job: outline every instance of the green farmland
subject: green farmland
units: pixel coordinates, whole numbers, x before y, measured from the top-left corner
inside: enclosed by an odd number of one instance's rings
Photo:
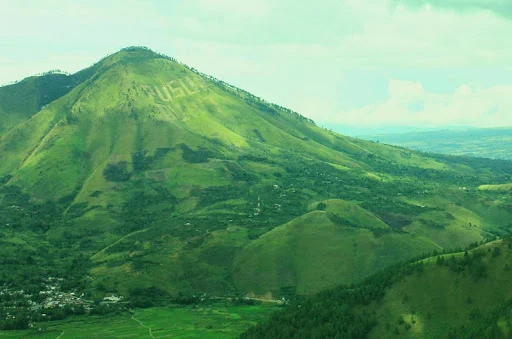
[[[61,321],[38,323],[33,329],[20,331],[0,331],[0,338],[57,338],[61,339],[76,338],[208,338],[236,338],[249,327],[267,318],[270,313],[279,310],[277,306],[258,305],[254,306],[224,306],[219,304],[196,307],[192,306],[139,309],[133,312],[125,312],[119,315],[103,317],[99,316],[81,317],[74,317]]]

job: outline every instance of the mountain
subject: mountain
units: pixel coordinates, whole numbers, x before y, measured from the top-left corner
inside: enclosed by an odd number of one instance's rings
[[[440,129],[436,127],[418,126],[410,125],[412,126],[394,125],[348,125],[321,121],[319,124],[324,127],[338,133],[349,136],[363,138],[368,136],[396,134],[420,133],[424,132],[435,131]],[[461,127],[453,126],[443,127],[447,130],[456,129],[461,129]]]
[[[402,133],[368,133],[360,138],[403,147],[417,150],[436,153],[480,157],[499,159],[512,160],[512,128],[505,127],[503,128],[487,128],[455,129],[448,130],[442,129],[431,131],[425,131]]]
[[[458,253],[440,254],[426,259],[409,261],[389,268],[367,279],[362,283],[351,286],[342,286],[324,291],[313,297],[297,301],[282,312],[277,313],[267,322],[263,322],[247,331],[241,338],[261,338],[265,337],[280,338],[420,338],[510,338],[512,331],[512,294],[509,287],[512,282],[512,275],[510,257],[512,253],[512,241],[509,237]]]
[[[510,184],[511,162],[425,154],[344,136],[320,128],[309,119],[201,73],[174,60],[144,48],[127,48],[72,76],[64,76],[65,90],[56,83],[42,88],[61,88],[43,108],[36,99],[34,105],[5,111],[13,125],[0,135],[0,282],[38,292],[43,277],[64,278],[66,288],[79,290],[97,299],[111,292],[134,298],[143,290],[166,297],[204,293],[220,296],[243,295],[272,299],[311,294],[342,283],[356,283],[387,266],[435,250],[453,249],[508,234],[512,227],[512,200],[494,188]]]
[[[69,92],[93,73],[96,69],[92,67],[88,69],[72,75],[68,75],[58,71],[48,72],[39,76],[30,77],[11,85],[0,87],[0,134],[4,134],[11,128],[29,118],[50,103]]]

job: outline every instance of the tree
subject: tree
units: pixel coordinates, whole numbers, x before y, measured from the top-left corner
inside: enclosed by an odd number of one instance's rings
[[[108,164],[105,168],[103,172],[103,174],[106,180],[116,182],[121,182],[129,180],[132,175],[133,174],[129,172],[127,168],[127,163],[126,161],[122,161],[115,164]]]
[[[324,202],[321,202],[317,204],[317,210],[323,211],[325,210],[327,206]]]

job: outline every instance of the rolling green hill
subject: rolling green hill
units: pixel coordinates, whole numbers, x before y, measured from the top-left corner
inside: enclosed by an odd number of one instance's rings
[[[509,287],[512,281],[511,261],[512,247],[512,240],[507,238],[496,241],[459,253],[437,255],[427,259],[400,264],[375,275],[358,285],[344,286],[322,292],[316,296],[298,301],[284,311],[274,315],[268,322],[261,323],[244,334],[241,338],[260,338],[264,337],[281,338],[324,338],[328,337],[355,338],[509,338],[512,333],[512,294]]]
[[[142,290],[159,292],[162,299],[201,293],[212,295],[247,295],[273,299],[311,293],[342,283],[355,283],[386,266],[430,251],[456,248],[508,234],[512,228],[512,200],[497,190],[483,190],[478,187],[509,184],[511,162],[429,155],[343,136],[323,129],[299,114],[270,103],[145,48],[126,48],[78,74],[85,79],[34,114],[0,135],[0,282],[37,292],[43,277],[54,276],[64,278],[66,288],[82,291],[92,299],[112,293],[133,297]]]
[[[234,268],[235,282],[240,286],[244,286],[256,294],[263,295],[270,290],[275,297],[288,293],[305,295],[324,289],[340,283],[350,283],[360,281],[365,277],[383,267],[408,257],[430,252],[440,247],[428,239],[409,234],[394,232],[378,218],[374,216],[367,223],[351,224],[342,218],[323,211],[315,211],[300,217],[263,235],[244,248],[237,258]],[[372,228],[372,224],[387,227]],[[368,211],[361,209],[365,215]],[[340,210],[340,215],[345,215]]]

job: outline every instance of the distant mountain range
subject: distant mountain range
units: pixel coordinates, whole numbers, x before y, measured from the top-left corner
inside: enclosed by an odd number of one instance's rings
[[[390,125],[349,125],[325,122],[319,122],[319,125],[325,128],[344,135],[354,137],[359,137],[371,135],[392,134],[411,133],[432,131],[436,131],[442,128],[437,127],[432,127],[416,126],[412,125],[408,126]],[[441,129],[450,130],[471,129],[471,127],[448,126]]]
[[[427,131],[423,131],[396,133],[380,133],[382,132],[361,134],[361,138],[423,151],[437,153],[501,159],[512,160],[512,127],[506,127],[502,128],[441,129]]]

